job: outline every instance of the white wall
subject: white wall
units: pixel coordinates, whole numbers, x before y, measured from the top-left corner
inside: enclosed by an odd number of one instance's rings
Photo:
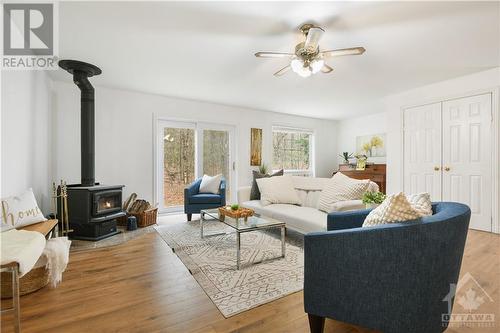
[[[337,162],[335,122],[262,111],[233,106],[229,106],[101,87],[96,87],[96,181],[108,184],[126,184],[125,196],[135,191],[139,196],[152,201],[154,196],[153,177],[153,125],[155,116],[165,118],[191,120],[229,124],[236,127],[238,186],[250,184],[251,180],[250,153],[250,127],[263,128],[263,161],[269,164],[271,160],[271,128],[273,124],[313,129],[315,133],[315,154],[316,158],[315,171],[317,176],[329,176],[337,166]],[[78,183],[80,179],[80,135],[79,123],[80,107],[79,90],[73,83],[54,82],[55,91],[54,108],[56,122],[58,130],[54,148],[57,159],[54,171],[58,178],[62,178],[71,183]]]
[[[18,194],[28,188],[32,187],[40,207],[45,214],[50,212],[51,180],[50,166],[51,162],[51,109],[50,105],[51,81],[46,73],[42,71],[20,71],[2,71],[1,86],[1,175],[0,197],[4,197]]]
[[[387,124],[386,113],[384,112],[364,116],[346,119],[338,121],[337,130],[338,137],[337,140],[337,150],[339,154],[345,151],[352,153],[356,153],[356,137],[361,136],[382,133],[386,133],[387,129]],[[370,157],[367,161],[377,163],[386,163],[386,157]],[[337,156],[338,163],[342,163],[344,158]],[[387,141],[386,144],[390,144]]]

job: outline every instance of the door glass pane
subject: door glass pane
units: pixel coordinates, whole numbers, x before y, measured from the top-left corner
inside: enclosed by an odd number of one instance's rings
[[[229,187],[230,181],[229,148],[229,131],[213,130],[203,130],[203,173],[212,176],[219,174],[222,174],[226,180],[226,199],[230,198],[230,191]]]
[[[163,165],[164,179],[164,207],[170,207],[183,205],[184,201],[184,190],[185,186],[194,181],[195,173],[195,130],[183,128],[164,128],[164,161]]]

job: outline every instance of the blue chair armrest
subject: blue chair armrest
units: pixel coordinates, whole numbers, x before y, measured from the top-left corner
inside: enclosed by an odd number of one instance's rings
[[[362,210],[349,211],[341,212],[337,212],[329,213],[327,217],[327,230],[329,231],[333,230],[337,230],[357,228],[361,227],[366,217],[372,209],[366,209]]]
[[[226,180],[223,178],[220,183],[219,192],[219,193],[221,197],[221,204],[223,207],[226,203]]]
[[[202,178],[199,178],[197,179],[187,186],[185,187],[184,192],[184,203],[187,204],[189,203],[189,198],[194,195],[198,194]]]

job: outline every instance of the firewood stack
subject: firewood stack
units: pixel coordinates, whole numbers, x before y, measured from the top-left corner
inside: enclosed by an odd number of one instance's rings
[[[139,200],[135,200],[126,211],[129,213],[133,214],[137,214],[142,213],[153,208],[151,204],[147,201],[146,200],[138,199]]]
[[[151,205],[148,201],[141,199],[137,199],[137,193],[132,193],[123,204],[123,209],[127,214],[124,220],[126,223],[126,218],[129,216],[136,216],[138,227],[143,227],[157,223],[156,222],[158,208]]]

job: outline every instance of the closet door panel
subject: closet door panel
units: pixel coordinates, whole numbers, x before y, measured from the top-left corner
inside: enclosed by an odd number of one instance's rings
[[[437,103],[417,107],[409,108],[404,111],[404,192],[409,193],[429,192],[433,201],[440,201],[442,197],[441,192],[441,158],[442,154],[441,149],[441,103]]]
[[[492,98],[491,93],[443,102],[443,200],[461,202],[470,206],[472,213],[470,227],[475,229],[491,231],[491,222],[492,180],[491,170],[492,166],[491,145],[491,118]]]

